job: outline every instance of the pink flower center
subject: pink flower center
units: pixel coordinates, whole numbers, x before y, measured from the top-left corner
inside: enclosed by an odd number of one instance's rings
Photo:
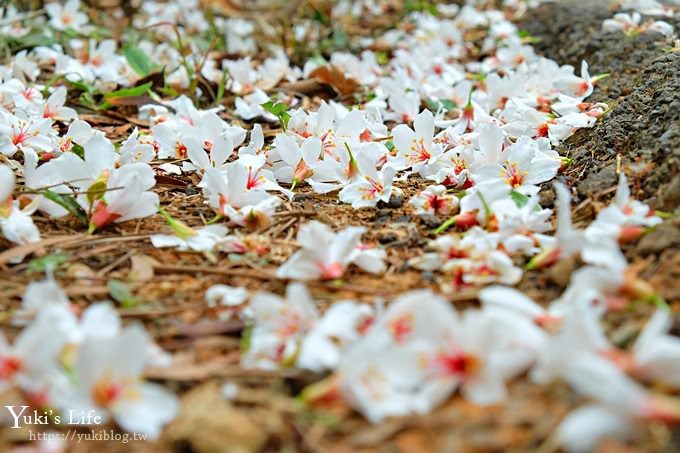
[[[426,162],[427,161],[431,158],[431,154],[429,152],[425,147],[421,139],[416,148],[417,154],[417,160],[422,162]]]
[[[526,176],[528,175],[528,172],[520,169],[517,163],[512,162],[505,166],[505,179],[508,184],[514,188],[517,188],[522,186]]]
[[[413,331],[413,316],[410,314],[406,314],[391,321],[389,325],[389,329],[394,339],[398,343],[402,343],[407,340]]]
[[[103,379],[95,385],[92,391],[92,397],[94,402],[101,407],[108,407],[113,403],[121,396],[123,388],[121,384],[113,383],[107,378]]]
[[[7,381],[13,378],[16,373],[21,370],[22,366],[21,360],[15,357],[9,356],[0,357],[0,381]]]
[[[538,126],[536,134],[533,138],[549,137],[549,125],[546,123],[544,123],[539,126]]]
[[[28,137],[28,134],[26,129],[22,128],[12,137],[12,143],[16,146],[23,143]]]
[[[481,365],[480,360],[476,357],[472,355],[461,353],[454,353],[439,356],[437,359],[437,364],[444,374],[448,376],[457,376],[462,378],[466,378],[472,376],[477,373]]]
[[[372,141],[372,136],[370,131],[367,127],[360,135],[359,138],[361,142],[368,142]]]
[[[186,145],[182,143],[177,143],[175,149],[177,158],[186,158],[188,153],[188,151]]]
[[[250,190],[260,185],[260,183],[265,179],[257,174],[260,172],[258,172],[253,173],[252,168],[253,167],[248,167],[248,176],[246,188]]]
[[[339,263],[333,263],[329,264],[320,264],[319,266],[321,270],[321,277],[324,279],[335,279],[339,278],[343,275],[344,271],[344,267]]]
[[[446,203],[445,199],[442,198],[437,195],[433,195],[428,199],[428,203],[431,210],[432,210],[436,213],[443,209]]]
[[[578,96],[584,96],[587,92],[591,86],[586,82],[585,81],[581,83],[576,85],[576,92]]]

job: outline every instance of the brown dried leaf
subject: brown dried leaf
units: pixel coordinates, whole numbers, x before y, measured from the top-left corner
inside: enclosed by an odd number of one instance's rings
[[[220,393],[220,388],[216,382],[210,382],[188,392],[182,399],[180,411],[174,422],[167,428],[167,437],[174,442],[188,444],[193,452],[248,452],[261,451],[267,440],[267,435],[263,428],[253,421],[244,410],[238,409],[228,402]]]
[[[343,71],[337,67],[332,65],[328,65],[317,68],[310,74],[310,78],[314,79],[323,84],[328,85],[334,89],[339,94],[344,96],[355,93],[360,89],[361,85],[353,79],[346,77]]]
[[[127,278],[131,281],[138,282],[146,282],[150,280],[154,277],[154,266],[159,265],[158,261],[153,258],[143,254],[137,254],[130,257],[131,264],[131,268]]]

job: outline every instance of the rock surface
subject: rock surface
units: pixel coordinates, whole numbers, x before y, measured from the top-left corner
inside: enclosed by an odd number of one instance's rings
[[[576,190],[576,205],[575,220],[589,222],[612,194],[619,169],[626,173],[632,186],[632,195],[650,204],[654,209],[680,216],[680,49],[672,40],[652,31],[631,37],[619,32],[602,32],[602,20],[613,16],[609,0],[564,0],[545,4],[528,12],[517,26],[541,40],[535,46],[537,52],[562,64],[570,64],[579,68],[583,59],[589,63],[591,75],[608,73],[612,76],[601,80],[588,102],[606,102],[611,107],[592,129],[581,129],[557,148],[559,153],[575,160],[566,175]],[[642,239],[638,245],[624,251],[631,262],[647,256],[654,261],[645,273],[664,298],[674,301],[680,294],[680,281],[674,270],[680,262],[680,221],[668,222]],[[673,25],[680,31],[680,20],[676,19]]]

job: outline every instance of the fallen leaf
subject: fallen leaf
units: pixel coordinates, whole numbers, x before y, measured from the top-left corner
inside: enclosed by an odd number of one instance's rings
[[[158,261],[144,254],[135,254],[130,258],[131,264],[131,268],[128,274],[128,280],[136,282],[145,282],[151,280],[154,276],[154,267],[160,264]]]
[[[331,86],[337,93],[344,96],[357,92],[361,88],[360,84],[353,79],[346,77],[343,70],[333,65],[328,65],[317,68],[310,74],[310,78],[315,79],[321,83]]]
[[[182,399],[180,410],[176,419],[167,429],[167,437],[174,442],[188,444],[190,450],[201,453],[224,452],[247,452],[262,451],[267,441],[267,435],[263,428],[248,416],[245,410],[238,409],[230,403],[221,395],[218,383],[211,382],[205,384],[186,393]]]

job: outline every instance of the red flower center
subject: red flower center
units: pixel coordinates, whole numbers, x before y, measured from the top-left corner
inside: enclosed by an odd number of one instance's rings
[[[10,356],[6,356],[4,357],[0,357],[0,381],[5,381],[9,380],[21,369],[22,365],[20,359]]]

